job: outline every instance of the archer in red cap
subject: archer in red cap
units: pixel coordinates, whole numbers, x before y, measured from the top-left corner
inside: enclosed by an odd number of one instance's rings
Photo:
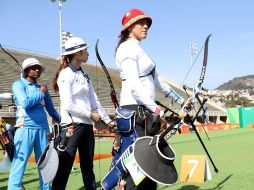
[[[121,140],[120,151],[116,152],[114,157],[113,164],[117,162],[117,159],[126,146],[127,136],[131,138],[129,145],[133,142],[133,138],[136,138],[146,136],[153,136],[158,134],[162,123],[165,124],[165,120],[163,117],[163,112],[160,107],[155,102],[155,89],[157,89],[164,93],[166,97],[170,97],[169,101],[173,101],[183,105],[184,99],[171,88],[160,76],[156,69],[156,64],[144,50],[141,46],[141,41],[146,38],[149,29],[152,23],[152,19],[148,16],[144,14],[144,12],[138,9],[132,9],[125,14],[122,19],[122,25],[123,25],[116,50],[116,64],[120,74],[122,81],[120,99],[120,104],[121,108],[128,109],[136,112],[135,123],[130,133],[122,135],[120,130],[118,130],[119,134],[124,136]],[[124,180],[126,180],[126,183],[118,183],[123,184],[126,190],[157,190],[157,183],[147,177],[142,180],[138,185],[135,185],[131,177],[127,176]],[[151,120],[146,118],[154,118]],[[146,126],[151,126],[150,128]]]
[[[144,14],[144,12],[138,9],[132,9],[125,13],[125,14],[122,19],[122,23],[123,27],[120,35],[119,36],[119,41],[117,46],[116,49],[120,46],[121,43],[125,41],[129,38],[133,38],[138,40],[139,41],[146,38],[148,29],[151,27],[152,23],[152,19],[148,16]]]
[[[148,27],[149,29],[152,23],[152,19],[144,14],[144,12],[138,9],[133,9],[129,11],[123,16],[122,21],[122,23],[123,27],[122,32],[129,28],[130,27],[134,24],[140,21],[141,20],[146,20],[147,22]]]

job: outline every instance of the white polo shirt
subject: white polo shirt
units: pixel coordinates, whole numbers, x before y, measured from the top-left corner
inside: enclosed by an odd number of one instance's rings
[[[92,112],[98,112],[104,122],[108,123],[111,121],[98,100],[93,88],[92,82],[86,73],[78,69],[73,65],[69,63],[69,66],[61,71],[58,78],[57,82],[59,89],[60,98],[61,102],[60,107],[61,119],[61,123],[67,124],[72,122],[71,118],[69,114],[70,113],[74,122],[79,123],[92,124],[92,120],[90,118]]]
[[[139,41],[134,39],[128,39],[119,46],[116,53],[116,64],[120,72],[120,76],[122,80],[122,88],[120,96],[120,105],[127,105],[134,104],[143,105],[152,111],[155,112],[157,106],[154,101],[155,101],[155,89],[156,85],[159,89],[161,89],[165,96],[170,96],[174,100],[180,104],[184,103],[184,99],[179,95],[167,84],[163,81],[155,69],[154,78],[151,74],[147,75],[155,68],[155,64],[149,56],[145,52],[141,47]]]

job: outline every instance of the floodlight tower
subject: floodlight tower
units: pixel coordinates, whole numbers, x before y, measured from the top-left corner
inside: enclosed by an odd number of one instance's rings
[[[198,53],[197,49],[198,51],[198,47],[196,43],[190,43],[190,61],[191,67],[192,67],[194,63],[193,61],[193,57]],[[192,72],[192,79],[191,84],[192,82],[191,86],[193,86],[193,93],[195,93],[195,82],[194,69]],[[194,116],[196,111],[195,110],[197,103],[195,100],[193,103],[193,112]]]
[[[191,67],[192,67],[194,63],[193,62],[193,57],[198,53],[197,50],[198,49],[197,44],[193,43],[190,43],[190,63]],[[194,79],[195,81],[194,76],[194,72],[193,70],[192,77],[192,84],[193,82],[192,86],[196,85],[195,84],[195,83]],[[193,89],[194,91],[194,88]]]
[[[64,49],[65,44],[69,38],[70,38],[74,35],[72,33],[65,31],[63,31],[62,34],[62,46]]]
[[[59,33],[60,47],[60,54],[61,56],[63,52],[62,37],[62,30],[63,32],[62,27],[62,9],[61,11],[62,7],[62,3],[67,1],[65,0],[58,0],[59,14]],[[53,1],[53,3],[57,1],[55,0],[51,0],[52,3]]]

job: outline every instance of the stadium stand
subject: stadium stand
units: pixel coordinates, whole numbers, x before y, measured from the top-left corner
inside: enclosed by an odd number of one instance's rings
[[[102,105],[110,115],[114,115],[114,107],[111,101],[110,94],[110,88],[106,77],[100,65],[86,64],[82,66],[84,71],[88,73],[92,80],[95,90]],[[58,94],[53,92],[51,83],[54,76],[59,63],[59,61],[52,57],[40,55],[32,53],[21,51],[6,49],[9,52],[21,63],[28,57],[32,57],[36,58],[45,64],[46,69],[39,81],[39,83],[44,83],[48,84],[49,90],[53,100],[54,105],[58,108],[59,106],[59,99]],[[20,78],[20,68],[7,54],[0,50],[0,93],[12,92],[11,91],[12,82]],[[209,112],[208,111],[208,116],[211,117],[211,122],[215,122],[216,119],[212,118],[215,114],[217,118],[223,118],[222,121],[224,121],[226,116],[226,109],[217,105],[209,100],[207,104]],[[121,87],[121,79],[119,78],[119,74],[117,70],[113,68],[108,68],[111,77],[119,100],[119,96]],[[165,98],[163,94],[157,92],[156,96],[159,101],[173,110],[177,111],[181,108],[178,104],[174,103],[174,104],[167,98]],[[187,98],[186,94],[181,87],[169,80],[165,79],[166,82],[175,90],[185,98]],[[13,114],[10,110],[10,108],[3,108],[0,112],[1,115],[7,114],[9,117],[13,117]],[[10,103],[10,101],[0,100],[0,104],[6,105]],[[187,91],[191,95],[192,91]]]

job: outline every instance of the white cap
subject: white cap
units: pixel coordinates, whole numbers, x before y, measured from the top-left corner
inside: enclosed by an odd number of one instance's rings
[[[42,73],[45,69],[44,65],[37,60],[38,59],[32,58],[28,58],[24,60],[22,64],[22,71],[23,77],[25,77],[25,73],[24,72],[26,68],[27,70],[27,68],[32,66],[37,65],[41,66],[42,70]]]
[[[91,46],[89,45],[87,45],[84,40],[78,37],[72,37],[70,38],[66,41],[64,49],[66,50],[64,52],[63,55],[69,55],[80,51],[89,47]]]

